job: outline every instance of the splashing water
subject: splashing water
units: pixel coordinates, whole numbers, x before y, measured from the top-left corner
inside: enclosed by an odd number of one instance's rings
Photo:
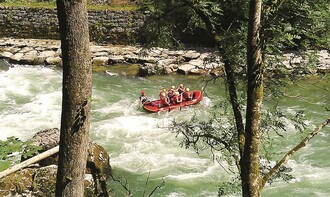
[[[183,83],[193,89],[200,89],[198,79],[190,76],[154,76],[147,79],[124,76],[110,76],[103,73],[94,73],[93,78],[93,88],[92,117],[90,133],[91,139],[104,146],[110,155],[112,166],[116,175],[125,176],[134,195],[141,196],[144,191],[150,192],[156,186],[160,184],[162,179],[165,180],[165,186],[158,191],[157,196],[217,196],[218,183],[225,181],[231,176],[217,163],[213,162],[210,152],[205,152],[198,155],[192,150],[179,147],[181,136],[177,137],[168,128],[174,118],[178,120],[188,119],[195,114],[206,116],[210,106],[218,102],[218,98],[225,98],[225,88],[219,84],[209,85],[207,96],[197,105],[168,113],[150,114],[143,111],[137,100],[141,90],[145,90],[150,98],[155,99],[162,88]],[[4,140],[10,136],[16,136],[23,140],[27,140],[40,130],[56,127],[60,127],[62,71],[54,68],[50,68],[34,66],[16,66],[0,71],[0,117],[1,121],[0,130],[0,139]],[[294,169],[293,174],[297,179],[290,183],[277,182],[265,188],[262,196],[327,196],[330,192],[329,186],[330,182],[326,175],[330,173],[329,148],[329,127],[287,164]],[[324,116],[322,105],[326,99],[323,94],[313,90],[301,90],[294,90],[306,96],[311,102],[294,99],[288,99],[281,101],[282,106],[291,110],[303,109],[308,111],[311,121],[316,123],[321,122]],[[296,132],[287,134],[285,147],[292,147],[297,141]],[[117,195],[125,194],[121,187],[111,181],[111,186]],[[150,175],[149,182],[146,189],[144,189],[149,171]]]

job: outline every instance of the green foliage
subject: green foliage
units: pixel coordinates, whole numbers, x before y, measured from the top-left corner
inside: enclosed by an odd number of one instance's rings
[[[17,162],[20,155],[26,158],[35,155],[41,148],[38,146],[32,145],[30,141],[23,142],[17,138],[13,137],[9,137],[6,141],[1,141],[0,139],[0,167],[3,168],[2,170],[8,167],[11,164]]]
[[[154,46],[156,45],[168,48],[182,46],[185,39],[179,35],[195,34],[198,29],[204,29],[204,36],[197,38],[202,41],[207,37],[214,39],[213,45],[217,42],[221,45],[220,52],[223,62],[228,62],[237,70],[245,72],[246,57],[246,43],[248,12],[248,0],[227,1],[217,0],[182,0],[174,1],[166,0],[162,1],[154,0],[142,0],[142,9],[149,11],[150,16],[145,25],[144,31],[146,46]],[[264,3],[263,23],[261,35],[263,45],[262,47],[265,60],[269,59],[267,54],[278,55],[282,55],[283,51],[291,49],[297,50],[318,49],[329,49],[330,38],[329,27],[330,15],[328,14],[329,8],[328,2],[324,0],[276,1],[267,0]],[[271,72],[278,72],[276,76],[286,76],[288,69],[280,63],[280,59],[274,59],[266,62],[266,68],[273,65],[277,70]],[[303,64],[290,73],[292,75],[310,73],[312,70],[305,64]]]
[[[178,122],[174,119],[170,128],[178,136],[184,137],[180,143],[181,147],[194,149],[197,154],[204,150],[209,150],[217,161],[224,161],[228,163],[230,167],[227,170],[232,173],[235,178],[240,176],[233,172],[238,172],[237,168],[239,162],[238,149],[237,132],[235,128],[235,123],[233,119],[231,119],[232,113],[228,100],[223,100],[219,104],[214,106],[211,111],[206,120],[200,120],[197,113],[190,120]],[[276,105],[271,108],[265,110],[264,109],[260,127],[262,132],[261,141],[262,149],[260,159],[260,171],[261,175],[265,175],[274,165],[274,160],[280,153],[274,150],[278,148],[277,146],[284,136],[281,132],[287,132],[288,128],[288,125],[293,125],[298,131],[302,132],[306,127],[306,120],[303,111],[289,112],[279,109],[277,105]],[[219,196],[228,194],[229,193],[236,193],[240,191],[240,184],[236,178],[230,181],[222,182],[219,186]],[[277,179],[281,179],[285,181],[289,181],[295,178],[289,173],[293,170],[286,166],[282,166],[276,174],[268,181],[271,183]]]
[[[13,137],[8,137],[6,141],[0,141],[0,158],[1,160],[5,160],[9,158],[7,157],[10,157],[10,155],[16,152],[22,151],[21,150],[21,149],[24,143],[22,142],[17,138]]]
[[[2,3],[16,3],[14,4],[20,3],[27,2],[24,0],[3,0]]]
[[[248,0],[239,1],[207,0],[184,0],[172,1],[144,0],[145,7],[151,14],[145,29],[146,41],[149,45],[160,45],[166,48],[180,43],[180,36],[176,35],[179,28],[193,31],[202,27],[209,35],[219,50],[222,62],[236,71],[241,70],[243,81],[247,80],[244,76],[246,60],[246,42],[248,18]],[[262,53],[267,67],[272,66],[269,71],[284,77],[288,74],[293,75],[310,73],[310,67],[304,62],[288,73],[280,72],[289,70],[285,67],[295,64],[284,65],[282,60],[278,58],[286,50],[306,51],[308,49],[329,49],[329,9],[328,2],[323,0],[278,1],[266,0],[264,4],[264,10],[261,29]],[[192,148],[197,152],[210,148],[212,153],[219,150],[221,159],[227,161],[230,165],[235,164],[239,167],[237,132],[234,126],[233,114],[223,104],[228,101],[223,101],[221,105],[212,112],[207,120],[198,120],[197,114],[190,121],[173,122],[171,129],[184,137],[180,145],[186,148]],[[298,131],[304,131],[305,125],[303,112],[287,113],[281,111],[276,107],[265,110],[261,122],[263,156],[260,157],[260,166],[261,174],[266,174],[274,163],[272,159],[277,154],[274,150],[275,136],[283,136],[279,131],[287,131],[287,125],[283,124],[283,120],[290,122]],[[273,74],[269,74],[270,79],[266,81],[266,91],[275,93],[275,98],[284,94],[274,84],[280,85],[287,83],[283,80],[278,81]],[[289,173],[291,169],[283,165],[270,182],[277,178],[281,178],[287,181],[293,178]],[[219,195],[223,195],[232,190],[230,186],[235,185],[231,181],[223,184],[223,187],[219,189]],[[242,93],[239,88],[244,89],[240,85],[238,80],[234,79],[237,93]],[[315,63],[316,57],[309,56],[309,60]],[[243,100],[247,97],[244,95],[237,100]],[[268,59],[271,55],[275,59]],[[273,95],[266,99],[272,99]],[[308,59],[306,55],[302,57]]]
[[[229,102],[225,100],[213,107],[208,116],[208,119],[201,121],[196,113],[190,120],[178,122],[174,120],[169,128],[179,136],[184,136],[180,144],[183,148],[193,148],[196,153],[200,153],[200,151],[208,149],[213,154],[213,158],[219,162],[226,162],[229,166],[227,170],[235,177],[239,174],[233,172],[237,172],[238,154],[237,132],[234,125],[234,120],[229,118],[231,113]],[[240,190],[238,178],[232,180],[219,183],[219,190],[218,195],[220,196],[232,193],[240,192]]]
[[[275,53],[280,52],[285,49],[305,50],[308,49],[329,49],[329,41],[330,37],[329,33],[329,24],[330,18],[328,1],[322,0],[305,0],[297,1],[293,0],[285,1],[281,4],[273,5],[274,1],[268,0],[265,4],[271,7],[269,14],[266,21],[264,21],[264,37],[266,45],[266,49],[268,53]]]
[[[26,0],[2,0],[4,1],[0,3],[0,5],[4,6],[13,7],[20,7],[39,8],[56,8],[56,0],[44,1],[36,1],[34,2]],[[133,5],[110,5],[112,6],[104,5],[88,5],[87,8],[91,10],[128,10],[128,11],[132,10],[136,10],[140,7]]]
[[[144,0],[141,7],[142,10],[146,10],[150,13],[140,34],[145,36],[143,38],[143,41],[148,47],[157,46],[168,48],[170,48],[173,46],[179,46],[180,44],[175,37],[173,33],[176,25],[176,17],[172,17],[175,15],[182,16],[181,11],[186,12],[180,7],[174,8],[170,1],[160,1]]]
[[[289,182],[294,179],[296,178],[290,174],[293,171],[292,168],[285,166],[281,166],[279,170],[267,181],[270,184],[272,184],[275,180],[280,179],[284,180],[285,182]],[[259,165],[260,171],[260,173],[262,176],[266,174],[272,167],[271,162],[267,160],[263,159],[260,159]]]
[[[11,7],[20,7],[37,8],[55,8],[56,6],[56,1],[46,2],[28,2],[24,0],[6,0],[2,3],[0,3],[1,5]]]
[[[234,127],[234,120],[229,118],[228,113],[230,113],[230,109],[228,103],[224,101],[217,105],[213,107],[209,115],[207,120],[200,120],[196,114],[188,121],[177,122],[174,119],[170,128],[172,130],[177,134],[177,136],[182,134],[185,137],[180,144],[183,147],[188,148],[192,148],[198,153],[203,150],[211,148],[212,151],[222,151],[226,152],[225,155],[233,156],[238,149],[236,141],[237,141],[236,136],[237,133]]]
[[[146,35],[145,40],[147,46],[152,46],[173,47],[182,46],[182,41],[185,42],[185,35],[192,35],[201,30],[204,32],[198,39],[207,42],[207,40],[211,40],[213,46],[215,44],[208,26],[209,25],[215,29],[223,46],[236,48],[236,50],[230,49],[221,51],[221,53],[235,51],[244,54],[245,52],[245,36],[241,30],[246,29],[247,25],[247,1],[194,1],[187,0],[171,1],[143,0],[142,3],[142,9],[149,11],[150,16],[146,22],[143,34]],[[226,45],[226,43],[230,43],[230,45]]]

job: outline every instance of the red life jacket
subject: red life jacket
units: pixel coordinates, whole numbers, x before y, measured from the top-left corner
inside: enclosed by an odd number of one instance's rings
[[[159,94],[159,97],[162,98],[163,97],[162,94],[163,93],[165,92],[163,91],[162,90]],[[165,95],[166,97],[166,92]]]
[[[176,105],[177,104],[182,102],[181,95],[176,95],[174,96],[173,97],[173,101]]]
[[[187,100],[192,100],[193,95],[192,94],[191,92],[187,92],[187,91],[183,93],[183,97]]]
[[[165,96],[166,97],[161,97],[161,102],[162,106],[168,106],[169,105],[169,101],[167,97]]]
[[[172,88],[170,88],[168,92],[168,97],[171,97],[169,98],[173,97],[174,93],[174,89]]]

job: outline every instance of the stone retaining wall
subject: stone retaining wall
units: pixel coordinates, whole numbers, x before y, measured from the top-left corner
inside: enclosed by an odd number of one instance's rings
[[[8,7],[0,6],[0,35],[3,37],[26,38],[51,39],[60,39],[56,9],[38,8]],[[139,41],[138,34],[138,30],[143,24],[144,19],[146,15],[142,12],[138,11],[125,11],[103,10],[89,10],[88,13],[90,33],[91,41],[95,41],[99,43],[124,44],[134,44]]]

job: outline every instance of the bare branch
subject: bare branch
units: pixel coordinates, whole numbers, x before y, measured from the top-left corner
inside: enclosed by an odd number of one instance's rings
[[[321,131],[324,127],[330,123],[330,115],[326,120],[313,131],[297,145],[292,149],[279,161],[277,163],[262,179],[261,184],[261,188],[263,188],[266,182],[276,173],[279,168],[291,158],[293,154],[299,150],[307,145],[309,141]]]
[[[152,195],[156,190],[161,188],[161,187],[165,185],[165,182],[162,178],[162,183],[154,188],[151,193],[150,193],[148,197],[152,196]]]
[[[111,177],[113,181],[118,182],[128,193],[127,197],[128,196],[132,196],[132,194],[129,188],[128,187],[127,179],[125,177],[125,183],[124,183],[119,179],[115,179],[111,173],[110,176]]]
[[[150,170],[148,173],[147,179],[145,185],[144,192],[143,193],[143,197],[145,196],[145,193],[146,189],[150,176]]]
[[[126,178],[125,177],[125,182],[123,182],[123,181],[119,179],[121,178],[116,179],[111,173],[110,176],[111,177],[113,181],[117,182],[128,192],[127,195],[129,197],[133,196],[133,195],[128,186],[128,183]],[[159,189],[165,185],[165,182],[162,178],[162,183],[154,188],[150,194],[149,193],[148,197],[152,196],[153,193],[158,189]],[[148,184],[150,177],[150,172],[149,170],[148,176],[146,181],[145,186],[143,193],[143,197],[145,196],[146,188]]]

